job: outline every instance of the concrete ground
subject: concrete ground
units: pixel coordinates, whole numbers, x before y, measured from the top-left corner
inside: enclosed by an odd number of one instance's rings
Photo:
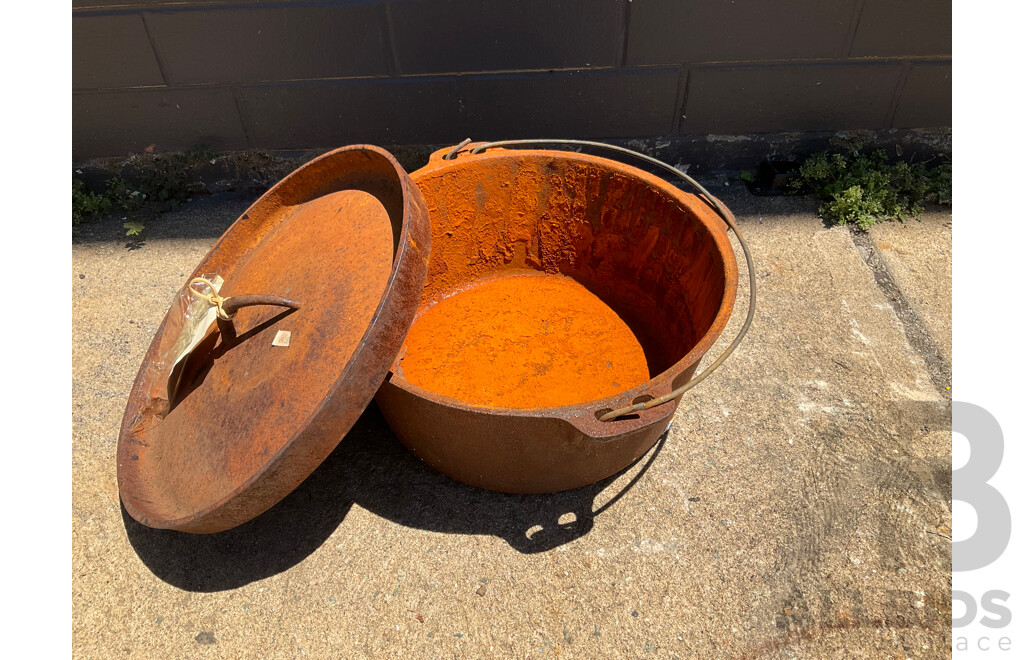
[[[951,214],[937,208],[904,225],[886,225],[859,236],[842,227],[824,228],[805,198],[756,198],[735,184],[713,188],[735,212],[755,255],[759,293],[757,317],[745,343],[717,373],[684,397],[668,436],[628,472],[590,487],[551,496],[506,496],[459,485],[424,466],[399,444],[373,406],[323,465],[294,493],[257,520],[221,535],[195,536],[146,529],[121,512],[116,484],[115,451],[121,413],[141,358],[172,297],[213,242],[252,200],[227,194],[200,199],[151,222],[143,245],[127,247],[119,217],[82,227],[73,245],[73,646],[77,658],[871,658],[930,658],[951,656],[951,457],[949,360],[951,353]],[[741,272],[741,298],[725,338],[730,338],[743,320],[747,288]]]

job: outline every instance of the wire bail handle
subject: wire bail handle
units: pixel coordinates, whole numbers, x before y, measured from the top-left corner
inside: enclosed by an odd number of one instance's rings
[[[697,385],[713,372],[733,353],[747,333],[754,318],[756,306],[756,271],[750,251],[737,225],[733,214],[716,198],[694,179],[682,171],[662,161],[642,153],[626,148],[599,142],[565,139],[524,139],[488,142],[477,145],[469,153],[473,156],[491,148],[521,145],[566,145],[597,148],[629,155],[675,175],[698,191],[698,197],[716,213],[734,233],[744,255],[749,275],[749,299],[747,316],[741,328],[735,337],[714,362],[682,386],[660,397],[607,412],[599,417],[599,421],[608,422],[629,414],[648,409],[679,398],[687,391]],[[453,147],[442,159],[449,160],[457,158],[458,153],[472,141],[468,138]]]

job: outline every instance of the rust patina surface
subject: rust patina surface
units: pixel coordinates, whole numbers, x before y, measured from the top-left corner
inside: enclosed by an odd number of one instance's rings
[[[164,332],[168,319],[158,329],[132,390],[122,422],[117,453],[119,492],[128,513],[147,526],[195,532],[216,532],[241,524],[272,506],[305,479],[330,453],[373,398],[403,340],[421,295],[430,243],[429,221],[421,195],[393,156],[378,148],[361,145],[335,150],[304,165],[272,188],[239,218],[197,267],[195,273],[217,273],[225,279],[221,295],[262,294],[301,300],[301,308],[290,311],[272,307],[245,307],[215,334],[194,361],[198,365],[167,414],[159,413],[144,375],[173,338]],[[279,330],[291,332],[290,346],[271,346]]]
[[[405,445],[428,464],[460,481],[498,491],[531,493],[567,490],[610,476],[646,452],[667,428],[676,407],[675,401],[606,423],[596,418],[605,411],[666,394],[687,381],[729,320],[737,292],[737,267],[724,224],[704,202],[639,169],[600,157],[549,150],[492,150],[473,156],[470,145],[449,161],[447,149],[436,152],[427,166],[411,175],[429,207],[433,249],[416,323],[376,399],[393,430]],[[568,278],[586,289],[576,294],[558,283]]]
[[[700,360],[725,328],[737,293],[737,268],[724,223],[704,202],[639,169],[604,158],[562,151],[498,149],[444,160],[442,150],[410,178],[385,150],[357,145],[336,150],[296,170],[263,196],[228,230],[195,271],[223,276],[222,297],[275,296],[301,301],[299,309],[244,307],[195,351],[173,402],[161,402],[145,376],[173,338],[161,325],[141,368],[124,415],[118,449],[118,481],[126,511],[146,526],[212,533],[244,523],[272,506],[305,479],[338,444],[374,396],[399,439],[424,462],[464,483],[499,491],[533,493],[572,489],[611,476],[643,455],[665,431],[676,408],[675,400],[606,423],[597,419],[610,410],[663,396],[690,380]],[[277,332],[290,332],[290,345],[272,346]]]

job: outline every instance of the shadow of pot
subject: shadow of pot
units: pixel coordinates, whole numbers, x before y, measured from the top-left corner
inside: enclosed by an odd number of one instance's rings
[[[660,453],[667,435],[663,435],[648,454],[619,473],[588,486],[553,494],[523,495],[492,492],[459,483],[426,466],[399,443],[376,407],[371,405],[329,457],[298,488],[271,509],[239,527],[215,534],[201,535],[149,528],[132,519],[122,507],[122,516],[129,541],[144,564],[162,580],[188,591],[210,592],[236,588],[288,570],[316,551],[342,523],[354,503],[399,525],[441,533],[488,535],[501,537],[515,550],[524,554],[544,552],[580,538],[593,529],[597,515],[609,509],[636,484]],[[627,473],[633,473],[627,484],[608,490]]]

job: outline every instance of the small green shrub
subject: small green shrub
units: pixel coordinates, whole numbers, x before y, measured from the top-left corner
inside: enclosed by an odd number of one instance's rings
[[[146,199],[146,195],[142,191],[129,189],[127,183],[119,177],[115,177],[107,182],[106,197],[109,201],[111,206],[111,212],[115,211],[128,212],[135,211],[142,207]]]
[[[952,203],[952,168],[951,164],[942,164],[930,171],[929,174],[931,189],[935,195],[935,202],[948,205]]]
[[[190,186],[193,169],[203,162],[215,159],[218,155],[211,151],[208,145],[198,145],[183,153],[161,154],[153,157],[147,168],[143,170],[138,186],[131,188],[122,177],[114,177],[107,182],[106,189],[102,195],[87,191],[82,180],[73,180],[73,226],[87,219],[117,212],[129,213],[145,208],[155,212],[174,210],[191,195]],[[127,236],[138,236],[144,228],[144,223],[139,219],[134,219],[124,225]]]
[[[134,211],[141,207],[145,199],[145,195],[139,191],[130,190],[124,180],[118,176],[108,180],[105,192],[101,195],[87,190],[83,181],[79,180],[73,180],[72,202],[72,212],[73,224],[77,224],[85,220],[117,212]]]
[[[73,180],[72,207],[72,218],[75,225],[93,216],[103,215],[107,212],[106,207],[109,202],[105,197],[86,190],[84,182],[80,180]]]
[[[820,200],[819,213],[823,219],[840,225],[853,224],[863,230],[884,220],[895,219],[903,221],[922,212],[924,200],[946,204],[951,202],[952,165],[945,164],[929,169],[923,163],[891,162],[884,150],[876,150],[869,154],[861,153],[859,145],[851,145],[845,153],[827,151],[812,155],[800,166],[798,175],[791,186],[794,191],[815,196]]]

